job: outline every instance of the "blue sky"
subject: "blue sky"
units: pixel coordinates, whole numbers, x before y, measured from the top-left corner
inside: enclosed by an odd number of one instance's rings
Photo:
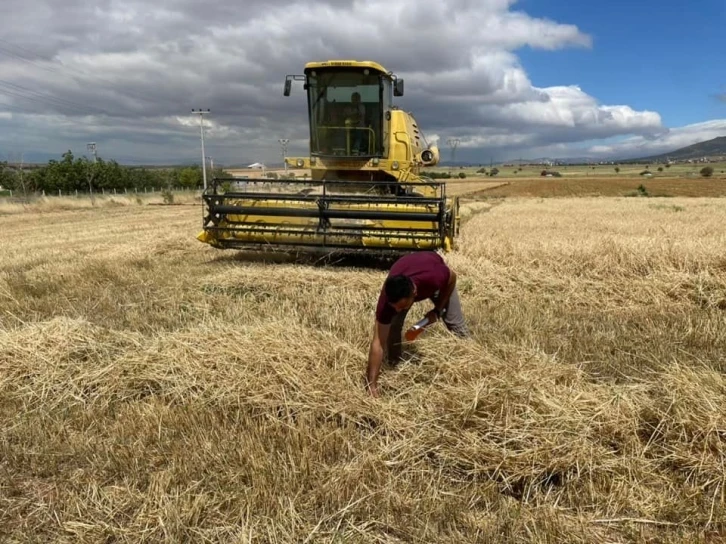
[[[523,65],[536,86],[547,86],[568,83],[580,85],[585,92],[608,104],[627,104],[637,110],[654,110],[660,113],[665,126],[681,126],[726,116],[726,102],[717,100],[714,95],[726,92],[726,0],[694,0],[690,2],[669,0],[612,0],[608,1],[536,0],[521,0],[512,7],[524,11],[530,16],[548,18],[564,23],[574,24],[593,39],[592,48],[569,48],[555,52],[524,48],[517,52]]]

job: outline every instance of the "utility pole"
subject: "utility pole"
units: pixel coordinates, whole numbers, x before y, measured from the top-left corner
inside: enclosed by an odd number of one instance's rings
[[[456,138],[457,139],[451,139],[451,138],[447,140],[447,144],[451,147],[452,151],[451,157],[452,167],[453,169],[456,148],[460,142],[460,139]]]
[[[201,140],[202,156],[203,178],[203,187],[205,191],[207,188],[206,165],[206,159],[204,139],[204,134],[203,115],[206,113],[211,113],[209,109],[204,110],[200,109],[198,110],[192,109],[192,113],[200,115],[200,126]]]
[[[290,139],[278,139],[278,141],[281,145],[282,149],[282,154],[285,171],[286,176],[288,172],[288,166],[286,160],[287,144],[288,146],[289,140]]]

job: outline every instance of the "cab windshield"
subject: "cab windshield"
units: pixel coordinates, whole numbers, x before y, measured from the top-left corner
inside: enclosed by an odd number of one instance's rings
[[[385,100],[384,81],[380,74],[373,72],[366,74],[363,69],[314,70],[308,74],[308,94],[311,129],[311,154],[322,156],[359,156],[364,157],[383,156],[383,145],[381,131],[383,115],[383,104]]]

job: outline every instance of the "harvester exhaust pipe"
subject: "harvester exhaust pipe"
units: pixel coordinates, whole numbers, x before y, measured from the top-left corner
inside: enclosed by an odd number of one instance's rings
[[[421,159],[422,163],[426,166],[432,166],[436,165],[439,161],[440,156],[439,151],[437,146],[429,146],[429,148],[421,152]]]

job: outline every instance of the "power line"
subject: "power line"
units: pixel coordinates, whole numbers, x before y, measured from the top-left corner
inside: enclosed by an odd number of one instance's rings
[[[281,144],[283,161],[285,170],[285,174],[289,173],[288,172],[288,165],[286,161],[287,148],[289,141],[289,139],[278,139],[278,142]]]
[[[22,94],[18,92],[7,89],[4,90],[0,87],[0,94],[10,97],[28,101],[35,102],[47,105],[58,106],[60,105],[49,101],[40,97],[27,96]]]
[[[74,72],[76,76],[88,79],[94,79],[97,81],[103,81],[112,87],[114,92],[122,95],[125,94],[140,100],[151,101],[149,97],[141,94],[134,93],[127,89],[123,92],[119,92],[118,87],[118,83],[104,78],[96,74],[89,74],[71,66],[61,65],[59,70],[53,66],[43,66],[26,57],[4,47],[0,46],[0,52],[45,71],[69,77],[78,82],[77,78],[72,76]],[[4,43],[16,50],[25,51],[36,57],[41,56],[29,49],[12,43],[4,39],[0,38],[0,42]],[[54,64],[52,60],[46,59],[42,60]]]
[[[131,97],[150,103],[154,102],[151,98],[127,90],[119,91],[118,84],[94,74],[89,74],[68,66],[60,65],[61,70],[51,66],[44,66],[18,52],[26,52],[36,57],[41,56],[31,50],[11,43],[4,39],[0,38],[0,42],[7,46],[0,45],[0,53],[8,56],[47,72],[58,74],[83,87],[88,87],[89,83],[98,85],[122,97],[127,98]],[[15,98],[27,99],[26,95],[18,96],[6,91],[20,90],[24,93],[30,93],[48,105],[70,107],[87,115],[106,115],[112,117],[122,117],[128,115],[129,109],[124,107],[122,112],[114,113],[98,107],[80,104],[29,88],[7,81],[0,80],[0,84],[4,84],[5,91],[0,91],[7,96]],[[46,62],[51,62],[50,60],[42,59]],[[9,49],[8,45],[16,51]],[[106,85],[99,82],[104,81]]]
[[[452,152],[451,153],[451,157],[452,169],[454,165],[455,152],[457,147],[460,142],[460,139],[456,138],[453,139],[451,138],[447,140],[447,144],[451,147]]]
[[[148,103],[153,103],[153,99],[148,96],[135,93],[127,89],[120,91],[117,83],[95,74],[89,74],[70,66],[66,66],[53,59],[47,59],[32,50],[12,43],[0,37],[0,53],[41,70],[60,75],[78,84],[86,87],[90,84],[96,84],[108,88],[117,95],[124,97],[135,97]],[[58,113],[62,115],[68,115],[62,109],[71,110],[87,115],[127,116],[129,113],[113,113],[101,108],[69,100],[10,81],[0,80],[0,97],[10,97],[9,103],[0,101],[0,108],[16,113],[27,115],[31,115],[35,113],[32,108],[28,107],[27,102],[34,102],[61,109]],[[204,113],[211,113],[207,110],[191,111],[200,115],[200,128],[202,144],[202,162],[205,190],[207,186],[203,118]],[[131,111],[126,107],[122,107],[127,112]],[[24,106],[21,101],[27,101]],[[36,63],[36,58],[41,60]]]
[[[40,101],[50,105],[60,106],[75,109],[84,113],[88,113],[88,108],[78,103],[56,97],[52,95],[31,89],[25,86],[3,80],[0,80],[0,85],[5,91],[0,90],[4,94],[16,93],[12,95],[21,98],[31,99],[31,97],[21,93],[28,93]],[[112,115],[107,111],[91,107],[91,109],[106,115]]]
[[[4,47],[0,47],[0,52],[8,56],[11,56],[33,66],[46,71],[56,73],[62,73],[61,71],[47,67],[42,66],[27,58]],[[6,40],[0,38],[0,42],[5,43],[16,49],[25,50],[32,53],[30,50],[14,45]]]
[[[30,110],[24,109],[19,109],[17,104],[5,102],[0,102],[0,110],[16,113],[23,115],[28,115]]]
[[[91,142],[87,144],[87,150],[92,152],[94,157],[94,164],[97,163],[97,146],[96,142]]]

